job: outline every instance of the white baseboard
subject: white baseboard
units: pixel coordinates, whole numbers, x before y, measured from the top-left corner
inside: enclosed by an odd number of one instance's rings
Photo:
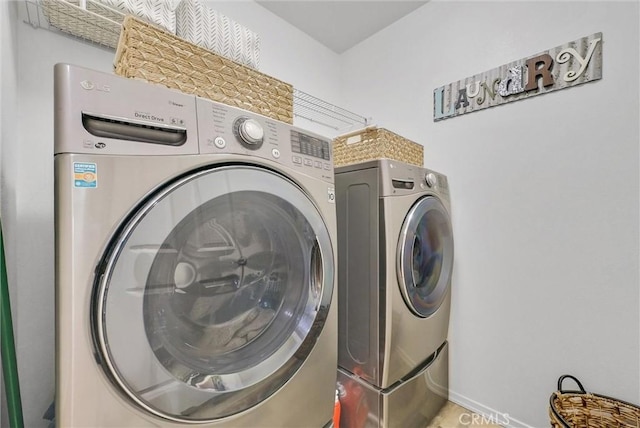
[[[487,424],[497,424],[509,428],[535,428],[527,424],[514,418],[507,413],[498,411],[469,398],[450,390],[449,393],[449,401],[459,405],[477,414],[481,415],[480,422]],[[481,428],[481,424],[471,425],[471,418],[469,418],[469,422],[470,428],[475,427]]]

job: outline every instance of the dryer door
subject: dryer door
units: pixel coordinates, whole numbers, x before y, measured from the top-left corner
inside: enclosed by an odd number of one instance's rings
[[[143,201],[114,236],[97,270],[92,315],[94,339],[101,363],[109,377],[129,398],[151,413],[174,421],[195,423],[222,418],[252,407],[278,390],[298,370],[312,350],[323,327],[333,291],[334,269],[332,248],[327,228],[315,205],[297,185],[276,172],[255,167],[236,165],[195,172],[167,185]]]
[[[453,241],[451,225],[449,215],[442,203],[435,197],[429,196],[421,199],[411,208],[402,226],[398,244],[397,263],[398,276],[401,291],[408,306],[415,314],[421,317],[427,317],[433,314],[441,305],[448,291],[453,264]]]

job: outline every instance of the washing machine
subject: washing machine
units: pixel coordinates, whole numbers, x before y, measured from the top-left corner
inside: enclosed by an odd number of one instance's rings
[[[337,352],[336,261],[335,257],[336,224],[333,168],[328,140],[266,117],[154,85],[60,63],[55,66],[56,356],[56,417],[58,426],[143,427],[196,425],[206,427],[322,427],[333,418]]]
[[[368,417],[373,426],[424,426],[446,400],[448,393],[448,348],[447,339],[450,310],[450,293],[454,251],[450,214],[449,186],[446,176],[431,170],[388,159],[381,159],[336,168],[336,201],[338,217],[339,288],[339,316],[338,377],[344,393],[348,395],[346,417],[356,421],[345,426],[361,426]],[[358,407],[360,414],[356,417],[349,409]]]

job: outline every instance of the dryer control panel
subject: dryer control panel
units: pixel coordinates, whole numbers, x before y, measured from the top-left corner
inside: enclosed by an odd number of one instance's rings
[[[450,197],[448,181],[446,176],[433,170],[388,159],[383,159],[371,164],[378,166],[380,171],[381,191],[381,196],[397,196],[418,193],[427,193],[439,196],[448,205]]]

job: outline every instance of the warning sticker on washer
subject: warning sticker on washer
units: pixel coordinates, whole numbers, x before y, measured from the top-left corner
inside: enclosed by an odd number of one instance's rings
[[[328,202],[331,203],[335,203],[335,188],[331,187],[328,187]]]
[[[79,188],[97,188],[97,165],[94,163],[90,163],[74,162],[73,166],[74,168],[74,187]]]

